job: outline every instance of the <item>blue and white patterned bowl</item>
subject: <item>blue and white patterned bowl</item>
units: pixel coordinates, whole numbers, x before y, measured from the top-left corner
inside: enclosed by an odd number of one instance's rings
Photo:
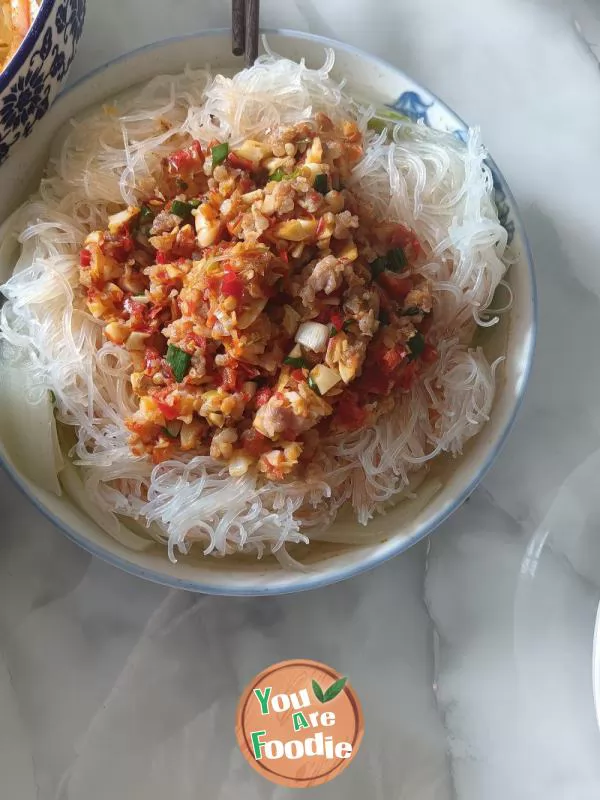
[[[36,486],[28,476],[28,464],[21,459],[17,442],[12,448],[8,435],[0,437],[0,460],[32,501],[76,543],[112,564],[135,575],[174,587],[222,595],[267,595],[311,589],[351,577],[398,554],[434,530],[468,497],[495,459],[510,430],[525,390],[532,362],[536,327],[536,295],[530,252],[514,199],[497,167],[490,161],[494,176],[499,213],[512,239],[514,262],[507,276],[514,295],[514,303],[499,325],[488,330],[484,348],[489,358],[507,355],[500,372],[494,405],[486,427],[468,445],[463,456],[437,468],[444,486],[417,514],[406,520],[401,505],[369,523],[370,540],[362,546],[313,546],[307,573],[285,571],[269,561],[182,557],[176,565],[169,562],[164,550],[132,552],[108,536],[64,493],[60,498]],[[31,135],[0,170],[0,187],[6,182],[19,188],[12,194],[0,192],[0,221],[26,198],[28,192],[37,186],[48,158],[49,144],[57,131],[74,115],[156,75],[182,71],[186,64],[201,66],[209,63],[215,71],[233,72],[242,68],[242,60],[231,55],[230,31],[212,31],[144,47],[97,70],[63,93]],[[284,31],[268,32],[269,43],[276,52],[293,59],[305,58],[310,67],[323,64],[325,46],[336,51],[335,78],[345,78],[348,92],[377,104],[393,106],[433,127],[464,136],[467,126],[444,104],[397,69],[348,45],[310,35]],[[348,518],[336,521],[335,526],[358,527],[358,523]],[[8,267],[0,262],[0,282],[7,279]]]
[[[15,55],[0,74],[0,164],[4,161],[15,144],[30,134],[36,122],[43,117],[66,78],[82,33],[85,14],[86,0],[44,0],[28,33]]]

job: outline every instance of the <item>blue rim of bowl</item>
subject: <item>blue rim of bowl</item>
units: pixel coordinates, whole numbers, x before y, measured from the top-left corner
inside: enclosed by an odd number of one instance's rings
[[[37,42],[40,34],[43,30],[50,15],[55,5],[56,0],[44,0],[35,17],[25,37],[14,55],[8,63],[4,71],[0,72],[0,93],[2,93],[9,85],[30,55],[33,48]]]
[[[513,212],[516,231],[524,246],[531,284],[531,325],[525,366],[511,414],[491,451],[475,475],[464,489],[429,521],[421,525],[411,537],[395,542],[388,541],[375,552],[358,563],[323,574],[304,573],[292,584],[278,583],[274,586],[220,586],[217,574],[214,583],[179,578],[139,566],[90,542],[42,504],[14,468],[0,455],[0,464],[41,513],[75,543],[91,554],[128,573],[164,586],[200,593],[224,596],[269,596],[293,593],[321,588],[356,576],[380,565],[409,548],[434,531],[461,506],[479,484],[499,454],[513,426],[524,397],[531,373],[538,328],[537,291],[531,250],[514,196],[496,163],[488,156],[487,160],[504,191]],[[265,29],[260,32],[269,35],[308,40],[327,47],[338,48],[391,70],[410,83],[426,92],[444,111],[456,120],[459,128],[466,130],[469,126],[443,101],[400,69],[379,58],[346,43],[315,35],[286,29]],[[120,56],[98,67],[80,78],[60,93],[55,103],[83,83],[109,68],[149,50],[155,50],[170,44],[198,38],[229,35],[230,29],[213,29],[178,37],[173,37],[143,46]]]

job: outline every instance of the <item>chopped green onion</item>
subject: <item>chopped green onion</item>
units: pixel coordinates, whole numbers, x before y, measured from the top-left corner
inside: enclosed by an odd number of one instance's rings
[[[411,120],[408,116],[397,111],[393,109],[388,109],[386,108],[382,116],[388,118],[392,121],[398,121],[411,122]]]
[[[400,246],[392,249],[383,257],[379,257],[369,265],[374,279],[377,279],[381,273],[387,269],[394,272],[399,272],[407,265],[407,260],[404,252]]]
[[[380,133],[384,130],[388,130],[389,123],[383,120],[377,118],[373,118],[368,121],[367,125],[368,129],[373,130],[378,133]]]
[[[212,159],[212,163],[213,167],[218,165],[222,163],[227,157],[229,152],[229,146],[227,142],[216,145],[211,149]]]
[[[313,186],[316,191],[322,194],[326,194],[328,191],[328,178],[326,174],[322,173],[317,175],[316,175]]]
[[[191,359],[190,355],[176,346],[169,344],[167,350],[166,359],[172,368],[175,379],[177,382],[181,382],[189,370]]]
[[[389,251],[386,256],[388,263],[388,268],[392,271],[399,272],[407,265],[407,261],[403,248],[397,247]]]
[[[200,198],[195,198],[188,201],[189,205],[194,209],[198,208],[202,202]]]
[[[421,333],[417,332],[413,337],[409,339],[407,343],[410,351],[409,360],[411,361],[418,357],[422,353],[425,346],[425,341],[423,336]]]
[[[178,439],[177,435],[171,433],[166,427],[162,426],[161,426],[163,433],[168,437],[172,439]]]
[[[140,224],[144,224],[152,222],[154,219],[154,214],[150,208],[150,207],[145,204],[141,206],[139,220]]]
[[[381,308],[379,314],[378,318],[381,325],[386,326],[390,324],[390,315],[385,309]]]
[[[387,267],[387,263],[385,257],[379,257],[372,262],[371,261],[370,266],[373,277],[375,280]]]
[[[385,109],[380,112],[378,117],[371,118],[367,124],[368,129],[373,130],[379,133],[400,121],[405,122],[409,122],[411,121],[407,116],[390,109]]]
[[[309,376],[308,381],[308,385],[309,387],[313,392],[319,396],[321,396],[321,393],[316,383],[313,378]]]
[[[332,337],[336,336],[338,332],[337,328],[333,325],[331,325],[330,328],[330,336]]]
[[[183,220],[190,216],[192,210],[192,206],[187,202],[182,201],[178,200],[173,200],[171,207],[171,212]]]
[[[415,316],[423,313],[422,309],[417,307],[413,306],[403,309],[400,313],[401,316]]]
[[[50,400],[52,405],[56,405],[56,396],[53,390],[49,390],[49,394]]]
[[[283,180],[290,180],[294,178],[299,174],[297,169],[290,173],[286,172],[283,168],[279,167],[268,177],[268,181],[274,181],[279,182]]]
[[[284,359],[283,363],[294,368],[308,368],[308,365],[305,359],[301,357],[288,356]]]
[[[176,183],[177,187],[180,191],[184,191],[188,189],[188,185],[185,181],[178,177],[176,179]]]

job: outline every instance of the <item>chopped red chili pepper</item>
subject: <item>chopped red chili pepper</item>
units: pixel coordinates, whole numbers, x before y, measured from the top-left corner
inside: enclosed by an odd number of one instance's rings
[[[160,356],[159,351],[151,347],[147,347],[145,351],[145,369],[147,374],[152,374],[157,368],[160,364]]]
[[[250,380],[260,375],[260,369],[251,365],[247,364],[243,362],[239,362],[238,366],[245,374],[246,380]]]
[[[330,317],[330,321],[331,325],[335,328],[338,333],[343,329],[344,319],[342,315],[338,312],[333,312]]]
[[[391,384],[390,379],[377,364],[370,364],[363,372],[363,374],[359,380],[359,384],[360,388],[367,392],[375,394],[388,394]]]
[[[191,154],[185,150],[179,150],[169,156],[168,163],[173,172],[178,172],[188,167],[191,161]]]
[[[242,444],[244,449],[251,455],[257,458],[272,448],[272,442],[253,427],[242,435]]]
[[[381,356],[380,361],[382,367],[387,373],[391,373],[400,365],[407,355],[407,351],[404,347],[400,346],[398,347],[386,350]]]
[[[244,290],[244,283],[232,269],[226,269],[222,282],[221,291],[224,296],[232,296],[238,299],[242,297]]]
[[[156,256],[156,263],[161,265],[165,264],[170,263],[169,253],[166,251],[158,250]]]
[[[80,251],[80,266],[85,268],[91,266],[91,258],[92,256],[91,251],[85,248]]]
[[[125,419],[125,427],[132,432],[137,434],[145,444],[149,444],[156,440],[161,430],[160,426],[149,423],[146,421],[138,421],[133,418]]]
[[[437,360],[438,356],[438,352],[433,346],[429,344],[425,344],[421,357],[424,362],[429,364],[433,363]]]
[[[173,153],[167,158],[167,162],[170,172],[175,173],[184,172],[188,172],[196,167],[200,167],[204,162],[204,155],[200,141],[194,140],[190,146],[179,150]]]
[[[246,193],[253,189],[254,185],[252,181],[249,176],[241,176],[239,182],[239,188],[241,193]]]
[[[235,168],[240,169],[250,172],[254,169],[252,162],[246,159],[240,157],[232,152],[228,154],[227,159],[230,165]]]
[[[221,388],[225,391],[235,391],[238,381],[238,373],[234,368],[230,367],[225,367],[221,374]]]
[[[266,404],[269,400],[272,394],[272,390],[267,387],[263,387],[256,392],[255,399],[255,403],[258,408]]]
[[[127,297],[123,304],[123,309],[129,316],[129,321],[133,330],[138,330],[143,327],[146,327],[146,322],[145,318],[147,307],[142,303],[136,301],[131,297]]]
[[[390,236],[390,244],[392,247],[399,246],[408,251],[408,254],[413,258],[417,257],[421,252],[421,246],[418,240],[410,230],[399,224]]]
[[[186,338],[195,344],[201,351],[205,351],[207,346],[207,338],[194,333],[190,333]]]
[[[385,291],[395,300],[399,301],[404,299],[404,298],[413,287],[413,281],[409,278],[402,278],[389,271],[384,271],[378,278],[380,284]]]
[[[296,380],[296,381],[301,382],[305,380],[305,375],[302,369],[294,369],[291,373],[291,377]]]
[[[366,411],[358,403],[354,394],[350,392],[346,392],[341,397],[336,408],[336,420],[349,430],[353,430],[359,428],[364,424],[366,417]]]
[[[133,239],[128,232],[122,235],[115,235],[107,234],[104,240],[100,246],[101,252],[105,255],[114,259],[120,263],[127,261],[135,246]]]
[[[167,303],[163,302],[155,305],[148,313],[148,317],[153,320],[159,318],[167,309]]]
[[[177,418],[179,414],[179,409],[175,406],[171,405],[156,398],[155,399],[156,405],[165,418],[167,420],[171,421]]]

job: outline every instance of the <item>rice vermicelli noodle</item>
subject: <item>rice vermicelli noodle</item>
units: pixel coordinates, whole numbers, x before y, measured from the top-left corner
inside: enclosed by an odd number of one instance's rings
[[[347,502],[362,524],[417,488],[430,461],[445,452],[456,456],[486,422],[494,399],[496,366],[472,342],[477,328],[496,321],[488,310],[506,271],[507,236],[494,205],[492,177],[476,130],[469,131],[467,142],[404,119],[374,124],[374,109],[355,101],[330,76],[334,56],[330,53],[318,71],[270,54],[231,78],[191,68],[179,75],[163,75],[74,120],[57,143],[40,189],[3,227],[4,240],[18,237],[20,251],[12,278],[3,286],[2,353],[4,366],[25,376],[29,393],[53,398],[64,460],[51,448],[44,448],[66,492],[79,492],[107,532],[135,546],[154,539],[166,545],[172,560],[195,544],[206,554],[273,552],[286,565],[291,563],[284,545],[327,538],[327,527]],[[347,380],[341,361],[318,360],[309,340],[327,326],[334,341],[356,338],[375,348],[384,335],[380,278],[368,286],[380,315],[370,330],[359,315],[339,323],[321,314],[337,298],[348,309],[347,283],[306,293],[315,270],[317,239],[300,249],[297,238],[285,252],[272,246],[268,257],[304,261],[303,284],[290,304],[309,324],[306,336],[278,367],[277,379],[290,377],[295,396],[318,396],[332,425],[317,421],[310,456],[302,462],[303,430],[271,437],[275,444],[284,437],[292,466],[263,453],[239,471],[230,471],[224,454],[236,453],[260,415],[250,395],[260,392],[263,365],[255,358],[253,389],[245,400],[253,410],[254,422],[239,419],[237,432],[219,410],[179,416],[170,430],[167,416],[154,419],[151,450],[132,448],[132,421],[140,418],[140,396],[131,390],[136,356],[106,333],[106,318],[90,312],[89,289],[81,285],[81,252],[92,233],[107,230],[119,209],[130,208],[127,224],[137,225],[154,180],[176,152],[196,141],[201,167],[215,192],[216,152],[240,153],[249,141],[263,143],[277,131],[298,130],[304,124],[309,138],[294,138],[280,160],[293,159],[251,187],[247,202],[265,202],[269,181],[289,184],[302,200],[305,216],[322,229],[317,209],[345,195],[347,209],[359,204],[368,220],[384,220],[413,234],[419,250],[415,265],[384,263],[386,281],[412,280],[411,290],[427,286],[428,305],[393,310],[409,340],[394,345],[400,364],[390,363],[390,379],[378,409],[361,364]],[[362,147],[343,180],[323,161],[315,185],[302,190],[317,132],[335,158],[333,138],[327,139],[324,120]],[[330,233],[328,254],[348,271],[348,235],[357,236],[358,262],[364,255],[363,273],[383,258],[375,239],[361,239],[361,209],[357,232]],[[365,422],[357,427],[338,425],[340,396],[348,396],[355,378],[358,395],[364,389]],[[192,187],[178,175],[179,199],[165,198],[160,213],[180,209],[201,238],[198,206],[188,202]],[[213,447],[182,449],[183,431],[191,424],[214,439],[224,427],[233,430],[221,453]],[[187,258],[189,274],[220,262],[212,240]],[[247,180],[248,165],[229,156],[220,182]],[[195,361],[170,339],[169,352],[174,373]],[[228,290],[242,298],[234,257],[229,253]],[[258,246],[255,230],[240,244],[233,234],[220,247]],[[222,351],[223,332],[210,353],[230,365]],[[315,364],[330,382],[315,385]],[[183,294],[184,276],[170,297]],[[270,430],[258,424],[259,436],[269,439]],[[422,358],[423,347],[430,347],[431,359]],[[270,383],[268,396],[280,395]],[[313,194],[321,180],[321,199]]]

